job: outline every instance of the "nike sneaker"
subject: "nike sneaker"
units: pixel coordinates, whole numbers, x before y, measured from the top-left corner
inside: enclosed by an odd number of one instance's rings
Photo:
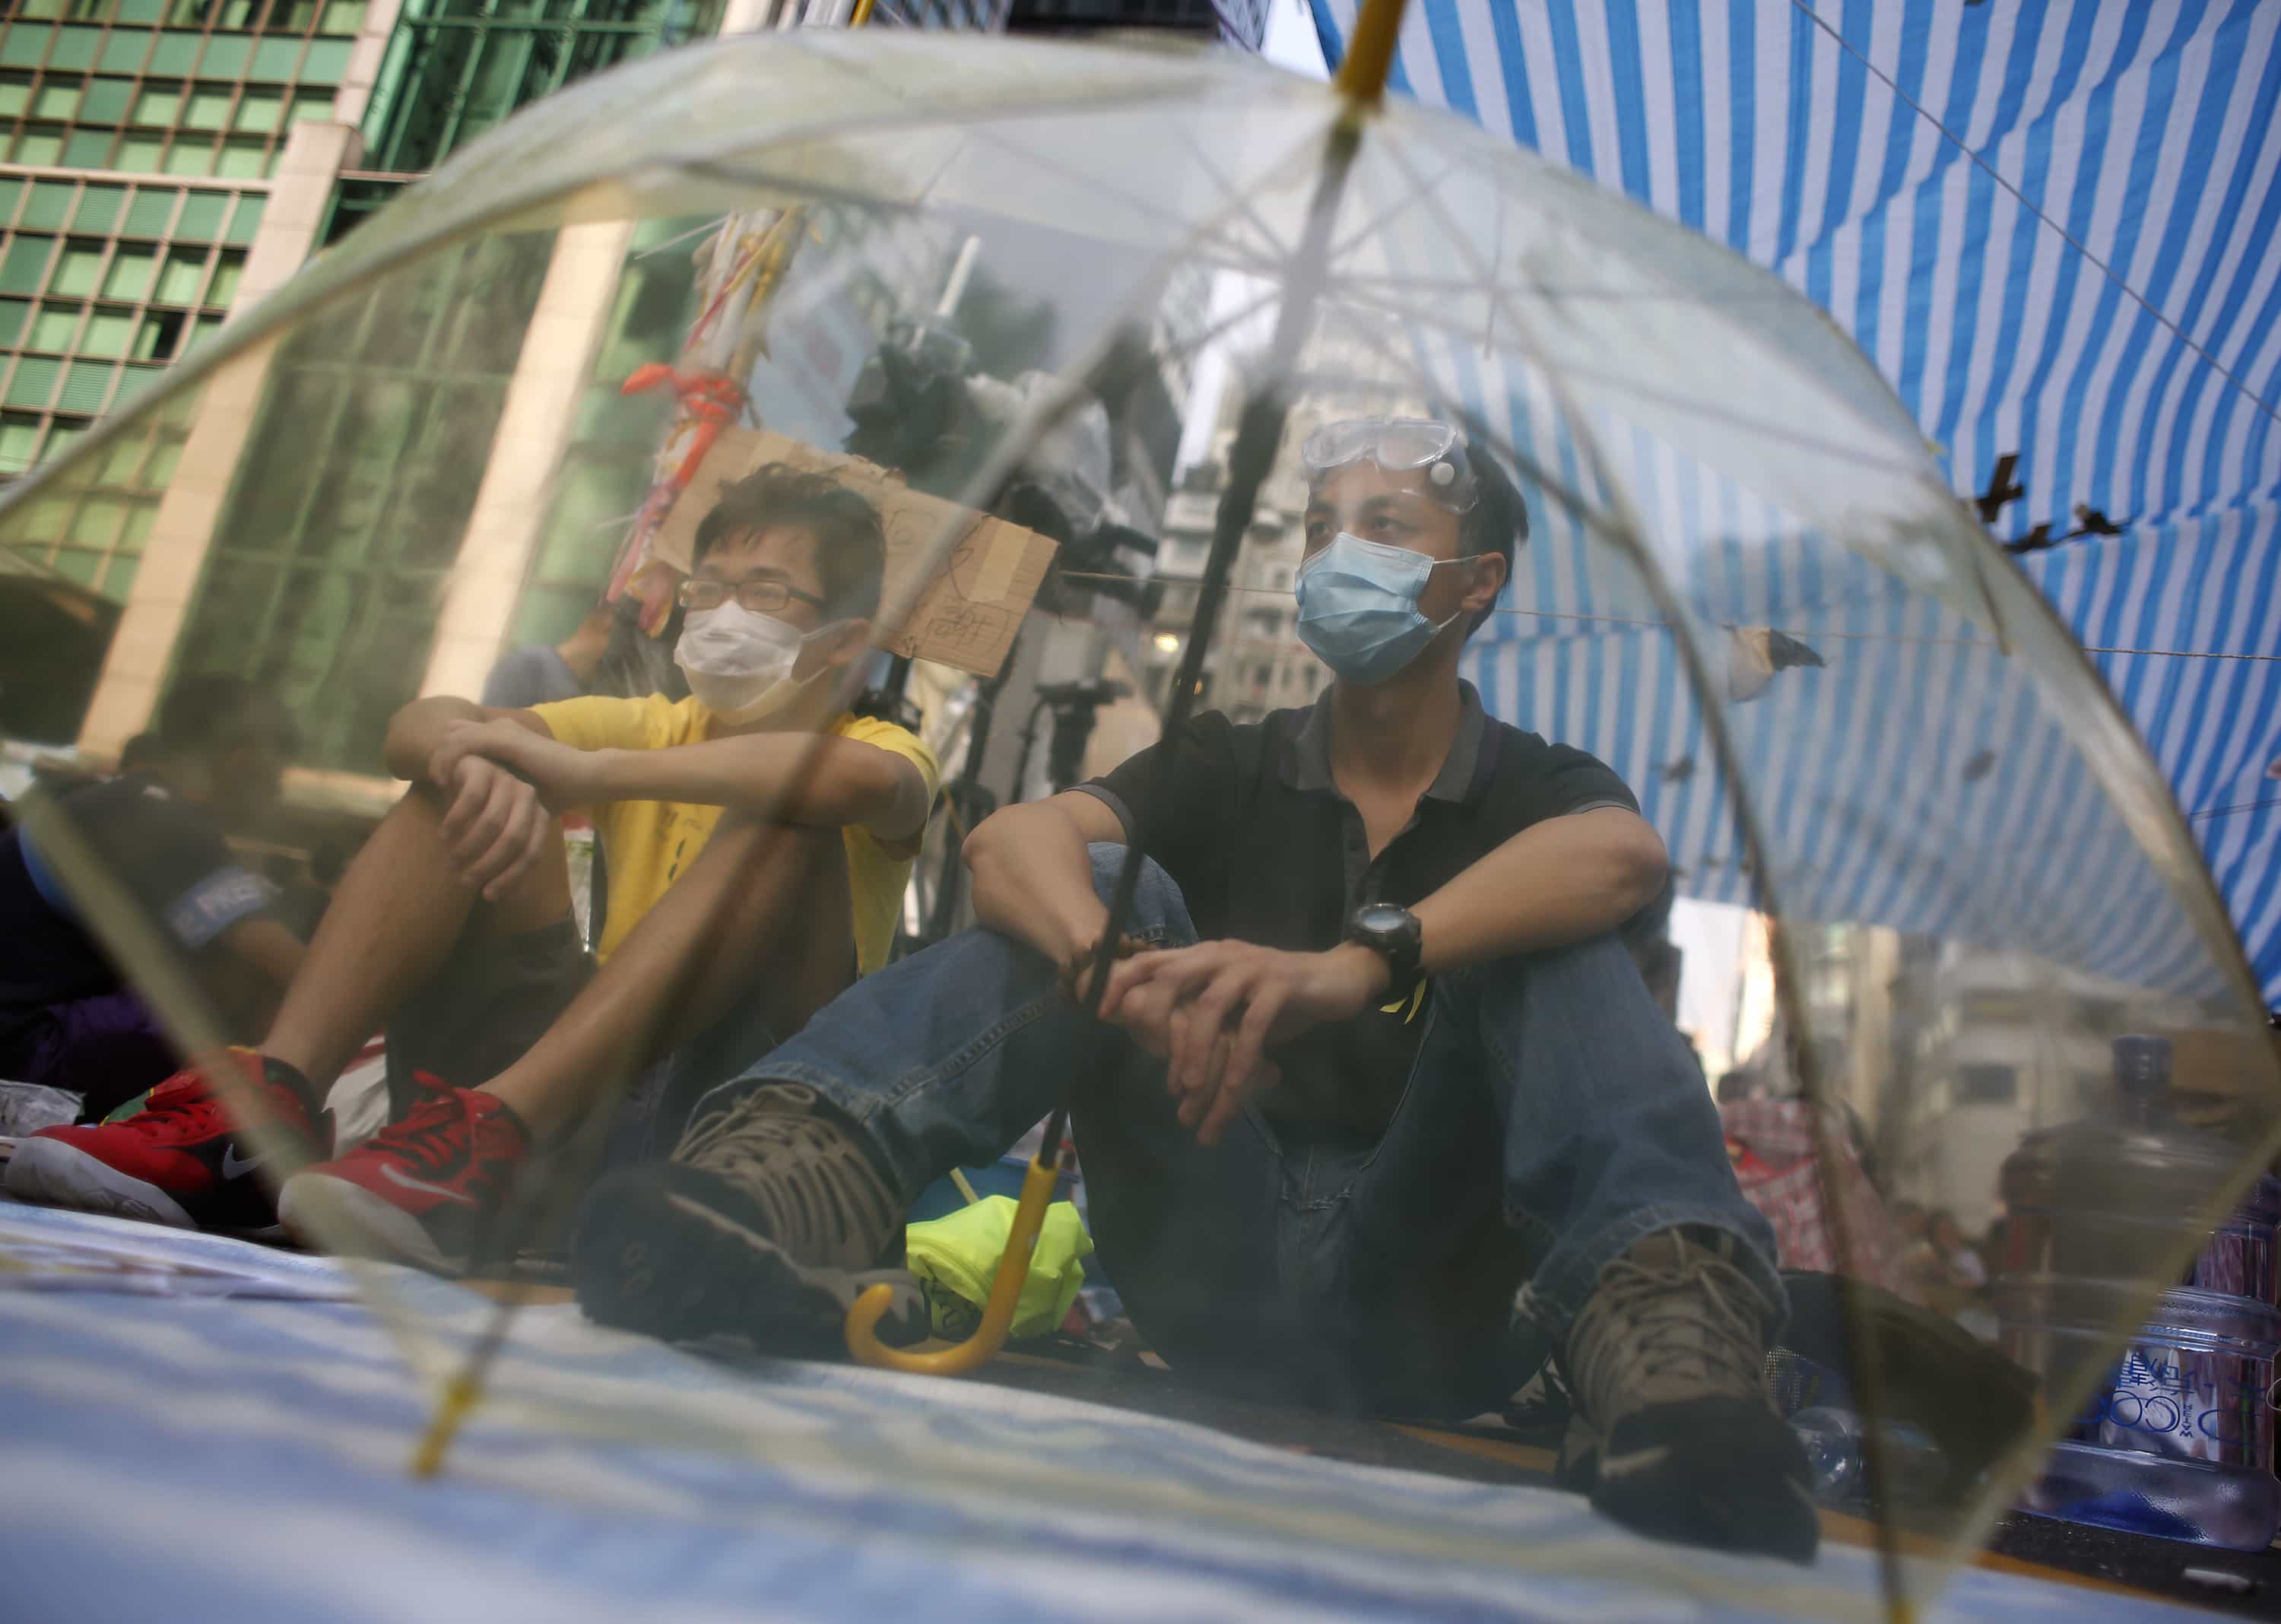
[[[19,1142],[6,1167],[6,1192],[18,1201],[110,1214],[183,1228],[213,1230],[276,1237],[275,1182],[330,1146],[330,1119],[317,1108],[310,1084],[292,1066],[248,1049],[231,1049],[228,1056],[267,1107],[276,1132],[259,1140],[242,1132],[218,1087],[196,1067],[184,1069],[151,1091],[139,1113],[97,1125],[48,1128]]]
[[[1652,1232],[1605,1266],[1570,1332],[1561,1369],[1577,1401],[1558,1472],[1563,1485],[1589,1493],[1595,1508],[1636,1531],[1670,1541],[1809,1562],[1821,1532],[1804,1449],[1768,1400],[1762,1372],[1780,1310],[1736,1264],[1742,1242],[1710,1228]]]
[[[908,1343],[927,1334],[928,1311],[913,1277],[901,1266],[905,1203],[898,1198],[855,1125],[805,1085],[773,1083],[745,1092],[692,1122],[671,1159],[621,1169],[600,1180],[587,1198],[572,1236],[569,1258],[578,1302],[599,1323],[677,1340],[740,1334],[769,1352],[826,1355],[841,1347],[841,1325],[855,1297],[875,1284],[890,1286],[895,1298],[879,1329],[884,1341]]]
[[[494,1094],[450,1087],[432,1075],[419,1073],[420,1095],[406,1116],[344,1156],[306,1168],[286,1181],[278,1199],[278,1213],[288,1233],[308,1246],[406,1263],[439,1274],[456,1275],[466,1272],[530,1154],[530,1136],[513,1110]]]

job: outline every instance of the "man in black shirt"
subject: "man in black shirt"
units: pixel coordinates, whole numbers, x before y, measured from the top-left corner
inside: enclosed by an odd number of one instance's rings
[[[746,1077],[709,1095],[673,1162],[626,1170],[596,1188],[573,1243],[581,1301],[597,1319],[673,1335],[823,1328],[893,1256],[908,1202],[947,1169],[994,1158],[1066,1094],[1085,1159],[1099,1254],[1142,1333],[1180,1375],[1288,1403],[1458,1417],[1496,1407],[1550,1356],[1578,1403],[1563,1470],[1611,1514],[1650,1533],[1805,1558],[1819,1536],[1801,1451],[1765,1397],[1759,1370],[1784,1310],[1769,1231],[1736,1187],[1708,1091],[1614,932],[1664,886],[1666,854],[1622,782],[1592,757],[1488,719],[1457,670],[1464,638],[1493,609],[1527,517],[1504,476],[1445,424],[1374,418],[1332,425],[1308,437],[1307,558],[1297,582],[1301,635],[1336,679],[1316,706],[1241,726],[1212,713],[1092,785],[994,816],[967,842],[981,929],[893,966],[844,995]],[[1077,1008],[1127,843],[1148,854],[1133,924],[1092,1026]]]
[[[303,944],[273,913],[277,893],[229,850],[223,830],[256,822],[274,801],[294,732],[275,699],[240,678],[219,674],[185,677],[168,698],[153,733],[140,737],[135,767],[109,781],[68,793],[58,808],[129,893],[164,929],[217,1011],[248,1034],[257,1030],[299,963]],[[126,986],[36,845],[20,827],[0,836],[0,1076],[58,1087],[83,1095],[89,1115],[98,1117],[165,1079],[176,1066],[171,1048],[137,994]]]

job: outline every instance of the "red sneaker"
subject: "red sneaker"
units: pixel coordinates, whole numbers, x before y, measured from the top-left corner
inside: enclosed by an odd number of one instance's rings
[[[307,1168],[289,1179],[279,1195],[278,1213],[287,1230],[304,1243],[406,1262],[437,1273],[462,1273],[529,1151],[530,1135],[510,1107],[493,1094],[453,1087],[423,1072],[417,1077],[424,1094],[406,1117],[342,1157]]]
[[[111,1214],[180,1227],[274,1234],[278,1220],[273,1196],[275,1178],[293,1169],[271,1164],[268,1152],[286,1153],[296,1166],[330,1146],[330,1117],[316,1110],[307,1081],[290,1065],[248,1049],[231,1049],[230,1055],[268,1104],[290,1152],[242,1134],[220,1094],[195,1067],[183,1070],[151,1091],[144,1109],[133,1117],[99,1125],[47,1128],[19,1142],[6,1167],[7,1193],[19,1201]]]

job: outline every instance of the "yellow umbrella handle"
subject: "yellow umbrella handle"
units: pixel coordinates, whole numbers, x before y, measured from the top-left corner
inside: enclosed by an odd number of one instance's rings
[[[1058,1181],[1058,1147],[1054,1148],[1055,1161],[1048,1161],[1048,1148],[1042,1145],[1027,1171],[1008,1240],[979,1324],[971,1337],[955,1347],[928,1352],[909,1352],[883,1344],[876,1334],[877,1325],[893,1302],[893,1288],[874,1285],[861,1295],[849,1310],[844,1328],[850,1354],[860,1363],[875,1367],[939,1375],[962,1375],[978,1369],[998,1352],[1005,1342],[1032,1262],[1034,1249]]]

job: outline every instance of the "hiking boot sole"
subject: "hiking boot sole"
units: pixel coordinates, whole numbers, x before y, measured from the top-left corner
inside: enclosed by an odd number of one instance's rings
[[[1802,1454],[1786,1423],[1757,1400],[1712,1399],[1638,1412],[1618,1424],[1612,1449],[1580,1415],[1571,1423],[1556,1479],[1566,1488],[1589,1494],[1595,1509],[1630,1529],[1654,1538],[1718,1550],[1768,1555],[1800,1564],[1812,1562],[1820,1541],[1820,1514],[1806,1486]]]
[[[694,1198],[659,1183],[614,1179],[599,1186],[572,1237],[570,1264],[578,1303],[596,1322],[681,1342],[720,1334],[744,1335],[765,1350],[815,1355],[843,1351],[846,1313],[862,1292],[878,1283],[895,1288],[899,1302],[881,1324],[883,1341],[916,1341],[927,1326],[924,1304],[913,1276],[899,1269],[850,1270],[799,1261],[754,1229]]]

